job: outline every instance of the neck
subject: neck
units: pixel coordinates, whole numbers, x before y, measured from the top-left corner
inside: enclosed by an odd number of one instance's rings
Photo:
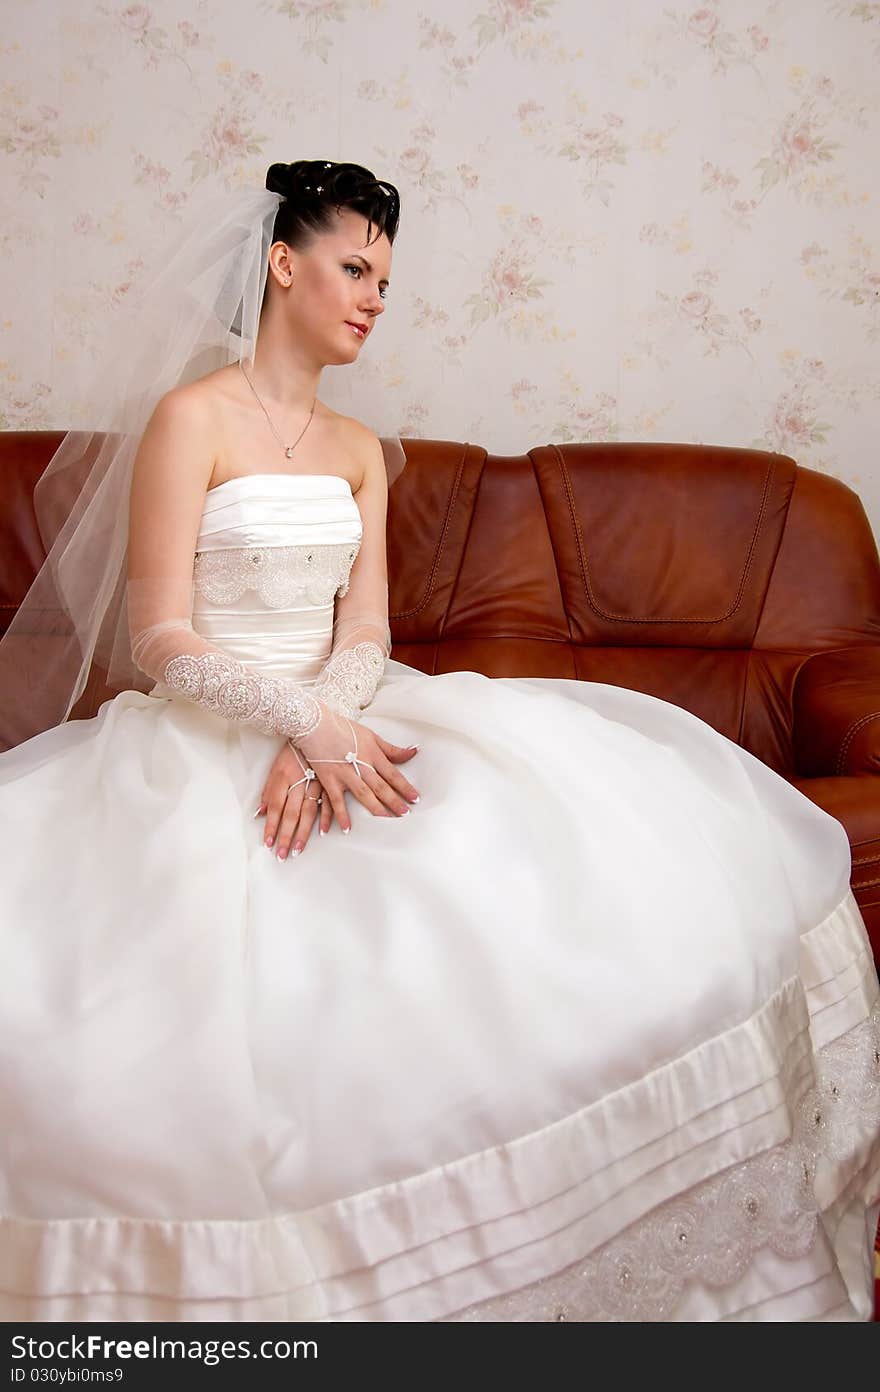
[[[245,363],[245,369],[260,396],[267,405],[273,404],[295,415],[300,411],[305,415],[310,411],[317,394],[322,367],[306,349],[291,340],[289,328],[274,314],[271,303],[266,306],[260,322],[257,344],[252,364]]]

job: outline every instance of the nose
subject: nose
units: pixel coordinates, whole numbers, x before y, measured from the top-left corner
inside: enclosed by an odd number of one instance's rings
[[[383,312],[385,308],[384,302],[377,289],[364,296],[362,306],[363,312],[367,313],[375,317]]]

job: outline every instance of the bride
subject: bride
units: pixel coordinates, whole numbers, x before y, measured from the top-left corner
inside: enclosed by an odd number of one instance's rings
[[[3,875],[0,1090],[6,1133],[0,1230],[0,1319],[9,1320],[869,1320],[872,1248],[880,1198],[880,1023],[877,976],[850,883],[850,848],[842,826],[753,756],[683,709],[637,692],[587,681],[426,674],[391,659],[384,529],[393,446],[317,398],[324,366],[355,364],[384,310],[398,216],[397,191],[357,165],[301,161],[269,168],[266,191],[226,195],[164,259],[100,382],[109,403],[99,433],[68,436],[37,487],[51,551],[0,651],[18,743],[0,757]],[[88,720],[67,720],[95,657],[120,693]]]

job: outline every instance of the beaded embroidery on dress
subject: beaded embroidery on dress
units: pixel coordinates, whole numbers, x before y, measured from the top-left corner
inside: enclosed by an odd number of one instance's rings
[[[347,593],[350,572],[359,548],[359,542],[316,546],[300,545],[257,548],[229,548],[219,551],[198,551],[194,556],[194,587],[197,594],[218,605],[238,600],[248,591],[255,592],[268,608],[282,608],[298,597],[304,597],[310,604],[323,605]]]
[[[849,885],[851,858],[844,828],[746,751],[673,704],[604,683],[423,673],[358,642],[330,662],[336,598],[346,591],[362,539],[358,507],[344,479],[291,475],[234,479],[208,493],[194,556],[192,614],[168,621],[193,642],[177,656],[179,685],[122,693],[90,719],[55,727],[0,757],[0,829],[7,851],[0,936],[0,1056],[17,1062],[0,1077],[0,1102],[11,1139],[0,1161],[0,1318],[10,1320],[869,1320],[872,1306],[870,1252],[880,1195],[878,983],[863,922]],[[422,796],[410,817],[380,818],[350,800],[352,835],[331,832],[285,863],[264,846],[256,799],[290,722],[307,721],[318,692],[352,713],[373,731],[421,751],[406,769]],[[64,828],[46,855],[46,827]]]
[[[787,1261],[807,1257],[825,1238],[822,1213],[816,1198],[817,1175],[880,1132],[880,1008],[875,1008],[869,1021],[818,1054],[819,1077],[799,1103],[791,1139],[663,1204],[590,1257],[527,1288],[482,1303],[445,1318],[450,1322],[599,1321],[657,1322],[672,1319],[689,1285],[698,1284],[720,1291],[744,1277],[753,1261],[765,1250]]]

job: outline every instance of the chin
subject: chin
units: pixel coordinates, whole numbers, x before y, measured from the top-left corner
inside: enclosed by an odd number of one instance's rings
[[[363,344],[354,339],[351,344],[344,347],[334,345],[328,348],[327,359],[327,365],[343,365],[355,362],[359,356],[359,352]]]
[[[323,366],[327,367],[351,365],[356,361],[356,355],[344,356],[338,352],[334,354],[328,353],[324,360]]]

